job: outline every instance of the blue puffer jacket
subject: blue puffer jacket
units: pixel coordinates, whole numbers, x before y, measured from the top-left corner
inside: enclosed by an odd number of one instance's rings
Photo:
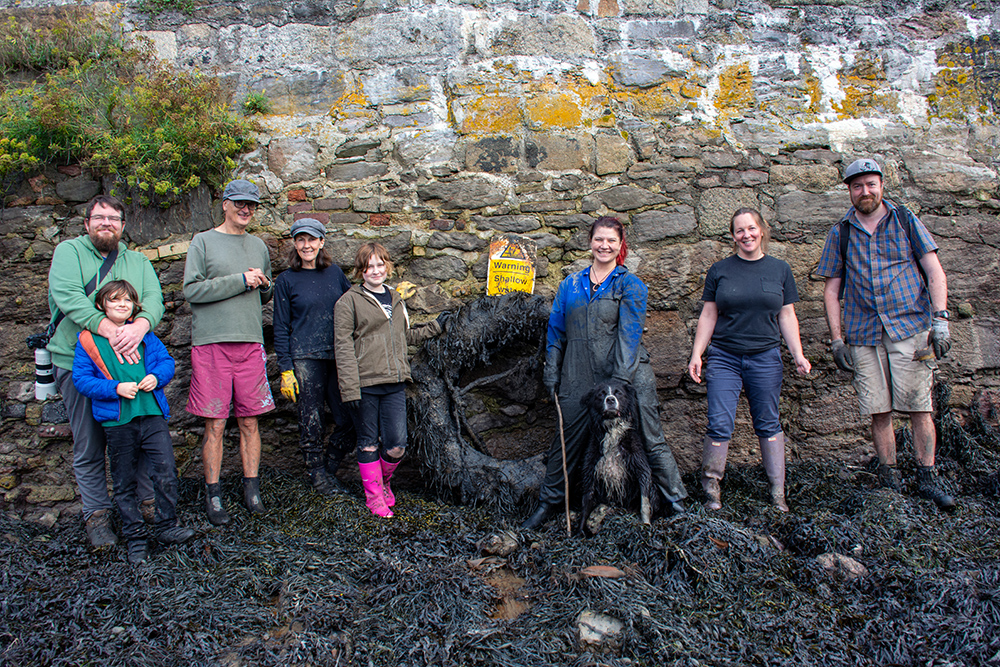
[[[73,361],[73,382],[79,392],[91,399],[93,416],[98,423],[118,421],[121,415],[121,398],[116,392],[119,381],[107,379],[78,340]],[[145,336],[140,346],[142,358],[146,374],[153,374],[157,379],[158,385],[152,394],[163,413],[164,419],[169,419],[169,407],[162,388],[175,376],[175,363],[163,344],[153,333],[149,332]]]

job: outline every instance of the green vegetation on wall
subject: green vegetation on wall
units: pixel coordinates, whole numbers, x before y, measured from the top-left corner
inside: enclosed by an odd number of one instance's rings
[[[0,71],[0,177],[5,185],[18,176],[30,176],[46,167],[78,163],[98,174],[116,177],[116,195],[142,205],[170,206],[183,193],[205,182],[218,189],[236,164],[234,158],[253,147],[256,122],[231,111],[228,94],[214,77],[177,71],[157,60],[146,44],[122,39],[117,16],[74,4],[39,14],[20,11],[0,20]]]

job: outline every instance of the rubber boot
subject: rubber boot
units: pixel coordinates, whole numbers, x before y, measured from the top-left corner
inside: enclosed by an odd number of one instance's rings
[[[774,506],[781,512],[788,512],[789,509],[785,499],[785,459],[784,436],[782,431],[772,436],[764,438],[759,438],[759,442],[763,465],[770,484],[770,492]]]
[[[315,452],[304,452],[305,463],[308,477],[313,490],[322,495],[332,495],[337,493],[325,468],[322,454]]]
[[[714,441],[706,435],[703,442],[703,450],[701,474],[702,487],[706,496],[705,508],[713,511],[721,509],[721,491],[720,482],[724,475],[730,440],[720,441]]]
[[[394,515],[386,504],[383,492],[383,486],[381,465],[379,461],[374,461],[369,463],[359,463],[360,474],[368,508],[376,515],[387,518]]]
[[[222,504],[221,497],[221,483],[217,482],[212,484],[206,484],[206,495],[205,499],[206,513],[211,523],[216,526],[228,524],[231,518]]]
[[[260,494],[259,477],[243,477],[244,501],[246,507],[250,513],[260,515],[266,512],[265,508],[262,502]]]
[[[395,503],[395,498],[390,486],[390,480],[395,470],[399,466],[399,461],[393,462],[389,462],[381,458],[379,459],[382,474],[383,492],[383,496],[388,507],[394,507]]]
[[[890,489],[898,493],[901,492],[901,485],[896,468],[896,464],[888,464],[880,463],[877,469],[877,475],[881,487]]]
[[[555,504],[540,502],[534,513],[523,522],[521,528],[525,530],[535,530],[551,517],[555,512],[556,508]]]
[[[950,495],[942,491],[937,485],[934,472],[934,466],[917,466],[918,495],[922,498],[932,500],[940,509],[952,509],[957,506],[955,499]]]

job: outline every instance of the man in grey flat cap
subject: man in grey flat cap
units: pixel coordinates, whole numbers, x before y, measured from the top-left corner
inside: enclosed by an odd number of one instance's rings
[[[206,419],[202,453],[206,487],[206,513],[214,525],[228,524],[229,516],[221,502],[220,478],[224,430],[231,404],[239,427],[245,505],[252,514],[263,514],[265,509],[261,499],[258,473],[261,443],[256,416],[274,409],[274,402],[266,375],[262,325],[262,306],[273,297],[269,249],[260,239],[245,232],[260,202],[258,187],[248,180],[232,180],[223,191],[223,222],[213,229],[195,235],[187,254],[183,291],[192,311],[192,373],[186,411]]]
[[[853,374],[862,414],[871,415],[873,441],[879,460],[878,476],[881,485],[899,491],[901,487],[896,471],[896,449],[892,418],[892,410],[910,414],[917,467],[918,494],[946,510],[955,506],[955,499],[938,488],[934,475],[936,434],[933,419],[932,392],[934,360],[944,357],[950,349],[949,318],[946,277],[938,257],[938,247],[925,226],[905,207],[883,199],[883,173],[877,161],[866,157],[850,164],[844,174],[853,206],[828,235],[816,273],[825,277],[824,302],[836,366]],[[841,332],[841,297],[844,301],[844,328]]]

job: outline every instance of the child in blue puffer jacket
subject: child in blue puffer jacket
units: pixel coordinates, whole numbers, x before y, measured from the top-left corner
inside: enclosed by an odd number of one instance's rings
[[[167,425],[169,408],[162,388],[174,377],[175,363],[163,344],[152,332],[147,333],[137,350],[140,356],[138,363],[127,363],[114,352],[108,339],[85,330],[79,335],[73,363],[73,382],[79,392],[91,399],[93,416],[104,427],[114,489],[114,498],[122,520],[122,535],[127,540],[128,560],[135,565],[148,557],[148,545],[136,494],[136,472],[140,450],[146,455],[155,495],[155,534],[157,541],[166,544],[186,543],[195,532],[179,525],[176,517],[177,477],[172,445]],[[128,281],[113,280],[101,287],[95,295],[95,305],[117,328],[130,321],[142,310],[137,291]]]

